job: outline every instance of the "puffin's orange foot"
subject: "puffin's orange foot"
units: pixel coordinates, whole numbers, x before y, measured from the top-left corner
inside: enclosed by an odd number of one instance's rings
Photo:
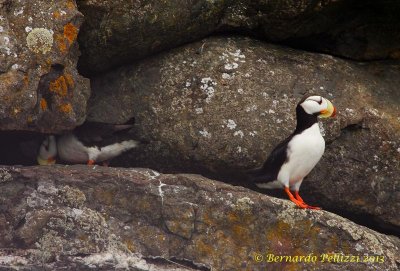
[[[297,200],[302,203],[307,207],[304,208],[310,209],[321,210],[321,208],[316,206],[311,206],[305,203],[303,199],[300,196],[298,191],[295,191],[295,196],[296,200]]]
[[[298,206],[298,207],[303,208],[307,208],[308,205],[303,202],[300,201],[296,199],[290,191],[288,187],[285,187],[284,189],[288,196],[290,200]]]
[[[95,161],[93,160],[88,160],[87,163],[87,165],[95,165]]]

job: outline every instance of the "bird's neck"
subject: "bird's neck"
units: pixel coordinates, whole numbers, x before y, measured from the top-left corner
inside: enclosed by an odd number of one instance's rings
[[[299,105],[298,105],[296,109],[297,125],[294,133],[300,133],[313,125],[318,122],[317,116],[315,115],[311,115],[305,112],[303,108]]]

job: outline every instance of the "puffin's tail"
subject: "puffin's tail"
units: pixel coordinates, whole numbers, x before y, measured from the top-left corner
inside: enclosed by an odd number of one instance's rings
[[[125,141],[124,141],[112,144],[101,148],[101,152],[105,154],[110,157],[109,159],[111,159],[113,157],[117,156],[124,152],[129,150],[135,148],[140,145],[140,142],[135,140],[127,140]]]
[[[266,182],[271,182],[275,180],[272,176],[270,176],[269,172],[264,172],[266,171],[262,169],[264,168],[258,168],[254,169],[251,169],[246,171],[245,174],[247,175],[248,179],[248,181],[255,183]]]

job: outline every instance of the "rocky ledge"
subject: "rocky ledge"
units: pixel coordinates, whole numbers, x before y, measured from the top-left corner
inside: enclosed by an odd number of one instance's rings
[[[288,201],[271,197],[240,187],[233,186],[208,179],[198,175],[179,174],[175,175],[160,174],[148,169],[130,169],[78,166],[54,166],[50,167],[0,167],[0,228],[2,233],[0,237],[0,270],[64,270],[68,267],[83,270],[171,270],[271,270],[364,270],[398,270],[400,266],[400,240],[396,237],[380,234],[334,214],[324,211],[300,210]]]

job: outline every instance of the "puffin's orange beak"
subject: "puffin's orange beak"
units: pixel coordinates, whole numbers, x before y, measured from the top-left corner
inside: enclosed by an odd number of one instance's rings
[[[328,99],[324,98],[326,100],[327,104],[327,108],[321,111],[319,117],[324,118],[334,117],[336,114],[336,109],[333,105]]]
[[[51,157],[47,159],[43,159],[39,157],[41,156],[38,156],[37,159],[38,164],[41,165],[52,165],[56,163],[56,161],[55,157]]]

